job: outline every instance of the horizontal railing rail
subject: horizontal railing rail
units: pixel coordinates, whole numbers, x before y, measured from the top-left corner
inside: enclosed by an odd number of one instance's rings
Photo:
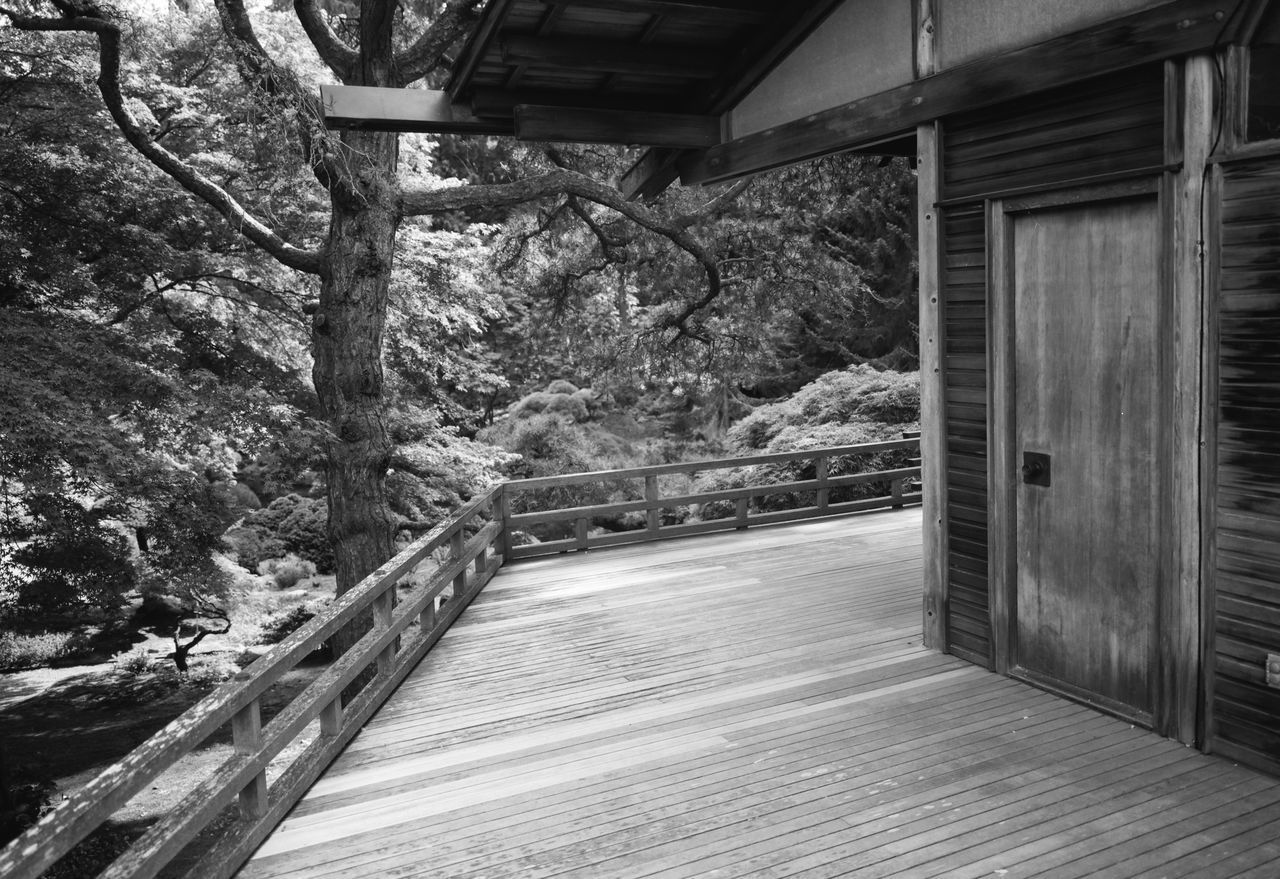
[[[463,506],[444,522],[408,546],[299,629],[64,801],[0,852],[0,875],[9,879],[34,879],[108,819],[129,799],[230,722],[234,753],[101,873],[101,877],[153,877],[203,831],[218,822],[226,807],[238,801],[239,818],[218,831],[216,842],[186,874],[194,879],[231,876],[405,677],[440,638],[501,565],[501,517],[494,512],[503,493],[500,486]],[[349,651],[338,657],[268,723],[262,724],[261,698],[274,684],[346,625],[371,614],[372,626]],[[404,594],[397,595],[401,581],[438,550],[447,547],[449,555],[436,570]],[[268,784],[267,771],[274,758],[295,742],[304,745],[284,766],[272,766],[273,781]],[[343,702],[344,691],[371,672],[372,676],[350,701]]]
[[[920,504],[921,494],[908,488],[921,474],[919,463],[919,435],[899,440],[787,452],[533,478],[506,482],[503,500],[504,554],[509,560],[603,547],[878,509]],[[813,462],[814,478],[662,496],[659,476],[697,474],[769,464],[782,465]],[[512,513],[509,507],[521,493],[588,485],[614,484],[642,480],[643,498],[554,509]],[[830,476],[830,462],[842,458],[877,455],[897,451],[909,452],[909,466],[879,471]],[[721,503],[733,502],[734,514],[668,525],[661,524],[662,511],[679,507]],[[572,521],[574,536],[514,546],[513,535],[532,526]],[[813,493],[815,503],[782,510],[752,510],[751,501],[771,495]],[[646,513],[644,527],[593,534],[592,521],[637,512]],[[888,492],[880,497],[831,502],[831,493],[836,489],[876,483],[888,484]]]
[[[220,879],[234,873],[440,638],[506,560],[918,503],[921,495],[908,486],[920,477],[918,437],[886,442],[518,480],[499,485],[466,504],[329,605],[322,612],[82,788],[75,791],[0,852],[0,875],[8,879],[34,879],[107,821],[137,793],[229,724],[233,753],[99,875],[113,879],[148,877],[177,870],[190,879]],[[812,462],[814,478],[661,496],[658,476],[692,474],[767,464],[791,464]],[[352,648],[332,660],[305,688],[264,725],[262,702],[273,686],[344,627],[370,617],[371,625]],[[523,492],[629,480],[642,480],[643,499],[514,513],[511,502]],[[908,466],[877,471],[830,475],[832,460],[900,451],[913,452]],[[669,507],[732,502],[733,516],[662,526],[661,511]],[[573,521],[574,538],[515,546],[515,532],[535,524]],[[637,530],[592,534],[592,518],[643,511],[646,524]],[[770,495],[813,493],[814,504],[780,510],[751,510],[751,501]],[[832,491],[877,482],[890,486],[883,496],[831,502]],[[402,582],[441,549],[448,556],[400,595]],[[199,864],[182,869],[187,859],[174,860],[200,836]]]

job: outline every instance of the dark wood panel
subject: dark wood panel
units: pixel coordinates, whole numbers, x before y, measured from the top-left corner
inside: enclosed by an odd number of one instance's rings
[[[948,639],[956,655],[989,666],[991,662],[988,583],[987,478],[986,265],[985,221],[981,204],[947,209],[942,212],[942,287],[945,361],[947,368],[945,387],[949,501],[946,512],[948,527],[947,568],[949,599],[947,611]]]
[[[1210,748],[1265,769],[1274,769],[1280,757],[1280,690],[1265,686],[1267,654],[1280,653],[1280,452],[1280,323],[1280,158],[1224,166],[1221,212],[1221,292],[1217,305],[1217,386],[1215,478],[1214,576],[1215,602],[1212,611],[1212,699],[1209,732]]]
[[[988,109],[950,118],[944,126],[943,199],[963,198],[1047,184],[1060,183],[1158,166],[1164,163],[1164,81],[1162,67],[1153,65],[1010,102]]]

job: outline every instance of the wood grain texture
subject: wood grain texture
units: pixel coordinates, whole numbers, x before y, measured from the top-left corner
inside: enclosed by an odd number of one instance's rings
[[[921,396],[921,442],[924,576],[923,633],[926,646],[948,652],[947,506],[948,502],[947,458],[946,375],[944,369],[945,323],[941,276],[943,234],[941,218],[938,210],[940,161],[938,124],[934,123],[919,127],[916,136],[918,155],[918,182],[919,348]],[[931,41],[921,36],[921,45],[931,46]]]
[[[952,653],[987,666],[993,662],[990,623],[988,508],[988,341],[987,238],[984,211],[980,204],[938,209],[942,234],[940,280],[942,303],[941,319],[946,479],[945,533],[946,539],[947,642]]]
[[[1216,844],[1223,859],[1256,852],[1262,839],[1242,848],[1231,829],[1280,831],[1280,783],[1202,755],[1036,689],[922,648],[919,640],[920,514],[904,510],[507,565],[243,870],[241,877],[626,877],[984,875],[1018,864],[1006,850],[1061,868],[1107,863],[1106,875],[1121,877],[1177,861],[1153,844],[1182,827],[1194,832],[1203,852]],[[1194,876],[1226,876],[1211,858]],[[1105,846],[1089,847],[1088,833],[1109,833]],[[1142,842],[1130,848],[1121,839],[1130,826]]]
[[[1212,697],[1208,730],[1212,750],[1280,772],[1280,691],[1266,686],[1263,671],[1268,653],[1280,653],[1280,483],[1280,362],[1275,341],[1280,319],[1280,160],[1273,158],[1223,165],[1220,243],[1220,291],[1215,305],[1216,453],[1210,464],[1214,474],[1213,576],[1216,595],[1211,611]]]
[[[1034,485],[1021,478],[1017,488],[1016,659],[1023,670],[1114,706],[1127,706],[1150,723],[1158,585],[1161,581],[1157,529],[1159,482],[1154,452],[1158,432],[1159,216],[1154,198],[1039,210],[1013,216],[1011,241],[1015,337],[1014,418],[1015,466],[1027,451],[1051,455],[1051,484]]]

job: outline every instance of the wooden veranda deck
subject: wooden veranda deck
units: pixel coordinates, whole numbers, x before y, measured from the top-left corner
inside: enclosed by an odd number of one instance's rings
[[[922,648],[920,641],[920,512],[907,510],[561,556],[506,566],[240,872],[241,877],[839,876],[1183,876],[1280,876],[1280,781],[1195,751],[1030,687]]]

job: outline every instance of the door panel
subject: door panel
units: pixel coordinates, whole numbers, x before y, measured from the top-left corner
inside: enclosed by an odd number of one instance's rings
[[[1033,466],[1017,476],[1016,529],[1015,663],[1023,674],[1141,720],[1150,718],[1157,568],[1157,483],[1154,454],[1157,422],[1158,214],[1154,198],[1036,210],[1011,217],[1015,339],[1014,450],[1019,466],[1028,452],[1047,456],[1048,471]]]

